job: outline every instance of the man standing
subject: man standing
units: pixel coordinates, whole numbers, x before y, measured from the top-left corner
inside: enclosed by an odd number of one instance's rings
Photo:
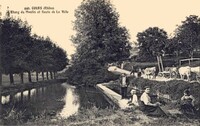
[[[121,93],[122,99],[127,98],[127,79],[125,74],[123,73],[121,76],[121,84],[120,82],[121,89]]]

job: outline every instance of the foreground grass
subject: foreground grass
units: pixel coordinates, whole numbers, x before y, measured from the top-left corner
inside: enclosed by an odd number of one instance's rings
[[[25,123],[20,122],[20,120],[16,121],[17,118],[13,118],[16,116],[16,113],[10,117],[10,121],[14,121],[11,119],[15,119],[15,125],[22,125],[26,126],[33,125],[49,125],[70,126],[147,126],[145,125],[152,126],[199,126],[200,124],[200,120],[190,119],[189,119],[185,117],[181,117],[177,115],[175,116],[171,116],[167,118],[154,118],[145,116],[142,112],[136,109],[136,110],[131,109],[121,110],[116,110],[109,108],[103,109],[99,109],[95,107],[94,107],[90,109],[80,109],[79,113],[75,115],[73,115],[66,119],[60,117],[56,117],[46,116],[45,113],[42,115],[36,118],[32,119]]]

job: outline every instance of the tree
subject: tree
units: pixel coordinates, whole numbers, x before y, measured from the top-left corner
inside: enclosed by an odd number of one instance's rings
[[[52,55],[54,56],[52,56],[54,60],[53,65],[54,66],[49,69],[54,72],[56,71],[60,71],[63,70],[66,66],[67,65],[69,64],[69,58],[68,60],[66,52],[62,49],[58,47],[55,45],[53,47],[53,51]]]
[[[123,60],[124,58],[128,58],[130,55],[129,49],[130,51],[129,37],[128,33],[125,27],[120,27],[118,21],[118,17],[119,17],[118,13],[116,13],[109,1],[105,0],[87,0],[82,2],[82,3],[75,12],[75,15],[76,19],[74,23],[75,25],[73,29],[77,31],[76,35],[71,38],[73,42],[77,48],[76,59],[80,60],[91,57],[93,58],[103,65],[107,62],[114,62],[119,60]]]
[[[10,17],[3,19],[2,32],[2,64],[4,73],[10,75],[10,82],[13,83],[14,83],[13,74],[22,72],[24,67],[28,65],[27,64],[24,59],[26,59],[25,58],[29,52],[30,44],[30,35],[31,27],[26,23],[28,22],[23,22],[19,19],[15,20],[17,19],[9,18]]]
[[[175,32],[177,39],[178,43],[181,43],[182,52],[185,54],[187,54],[191,57],[193,57],[193,51],[198,49],[200,49],[200,19],[198,16],[194,15],[190,15],[188,18],[187,16],[185,21],[182,21],[182,25],[178,26],[178,27]]]
[[[44,72],[46,72],[47,76],[47,80],[48,78],[48,72],[50,72],[52,79],[52,72],[56,72],[61,70],[65,68],[69,61],[69,60],[65,51],[59,47],[54,44],[53,44],[52,40],[48,37],[47,38],[41,37],[35,34],[32,36],[33,46],[31,49],[32,50],[31,59],[29,59],[32,65],[32,71],[35,71],[36,73],[36,79],[38,82],[38,73],[41,72],[42,72],[42,76],[44,80]]]
[[[72,37],[72,41],[76,47],[76,53],[72,57],[72,61],[73,65],[67,72],[68,76],[75,78],[73,82],[70,80],[73,84],[89,84],[93,85],[99,82],[108,81],[107,77],[111,76],[104,77],[109,74],[104,66],[108,63],[119,61],[129,58],[130,52],[131,47],[129,41],[129,35],[125,27],[121,27],[118,22],[119,15],[108,0],[87,0],[82,2],[80,6],[76,9],[75,14],[76,19],[74,23],[74,30],[76,30],[76,35]]]
[[[162,54],[164,50],[165,45],[167,41],[167,34],[164,30],[157,27],[151,27],[149,28],[144,31],[137,34],[137,39],[139,47],[139,56],[138,58],[145,60],[151,60],[155,58],[152,58],[152,57]]]

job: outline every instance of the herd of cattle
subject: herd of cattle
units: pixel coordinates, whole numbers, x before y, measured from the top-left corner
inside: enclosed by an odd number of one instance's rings
[[[179,75],[181,79],[187,79],[189,82],[192,74],[192,72],[195,76],[197,81],[200,82],[200,66],[194,67],[187,66],[183,66],[181,67],[167,67],[166,66],[165,71],[161,72],[155,72],[157,71],[156,68],[157,67],[151,67],[143,69],[142,72],[145,76],[146,75],[147,78],[152,78],[150,77],[154,78],[158,75],[159,76],[164,74],[168,74],[166,73],[170,74],[170,77],[173,77],[171,76],[172,74],[174,78],[177,78],[178,76]]]
[[[133,67],[131,72],[124,69],[123,70],[123,65],[116,67],[119,65],[113,64],[108,64],[108,71],[110,71],[116,74],[119,74],[124,73],[128,75],[130,75],[132,73],[138,73],[140,72],[143,77],[150,79],[152,78],[156,78],[156,76],[164,77],[169,78],[179,78],[183,80],[191,81],[191,79],[194,79],[195,76],[196,81],[200,83],[200,66],[192,67],[188,66],[172,67],[165,67],[165,70],[161,72],[158,71],[157,67],[149,67],[142,69]],[[119,68],[120,67],[122,68]]]

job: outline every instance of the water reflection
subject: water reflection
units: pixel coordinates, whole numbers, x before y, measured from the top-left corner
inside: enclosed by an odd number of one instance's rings
[[[69,116],[74,114],[77,113],[80,105],[79,102],[79,98],[77,94],[75,93],[75,89],[70,87],[68,84],[68,86],[70,88],[66,88],[66,94],[63,100],[65,103],[64,107],[63,108],[59,114],[61,117],[65,118],[69,117]],[[67,84],[63,86],[67,87]]]
[[[10,100],[10,95],[6,95],[8,96],[2,96],[2,98],[1,101],[2,99],[1,103],[3,104],[7,104]]]
[[[64,84],[56,84],[47,86],[23,91],[19,92],[16,92],[6,96],[2,96],[2,100],[3,108],[4,113],[8,113],[13,109],[17,112],[24,112],[24,116],[23,116],[25,121],[32,118],[33,117],[43,114],[52,116],[53,115],[57,115],[62,117],[65,118],[69,117],[69,116],[78,112],[79,108],[89,108],[95,105],[96,106],[100,108],[104,108],[108,106],[109,106],[109,104],[104,98],[99,91],[94,88],[76,88],[66,83],[62,83]]]

